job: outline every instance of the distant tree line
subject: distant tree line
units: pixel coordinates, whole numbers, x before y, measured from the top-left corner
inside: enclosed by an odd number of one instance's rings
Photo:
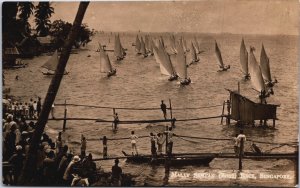
[[[50,19],[53,13],[54,13],[54,9],[49,2],[14,2],[4,2],[2,8],[2,15],[3,43],[3,48],[15,46],[17,44],[21,44],[21,41],[25,38],[31,38],[29,39],[36,42],[31,42],[31,46],[38,43],[36,41],[36,37],[44,37],[50,35],[52,39],[53,47],[56,49],[61,48],[67,36],[70,31],[72,24],[61,20],[57,20],[51,23]],[[74,46],[78,48],[81,44],[84,45],[92,40],[89,39],[94,33],[94,31],[91,31],[86,24],[82,24],[79,36],[75,42]],[[35,32],[36,33],[32,33],[33,29],[28,21],[31,15],[35,17],[34,21],[36,25]]]

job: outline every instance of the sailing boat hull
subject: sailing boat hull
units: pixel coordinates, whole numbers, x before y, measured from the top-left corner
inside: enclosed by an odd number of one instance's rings
[[[228,71],[226,70],[230,69],[230,65],[226,65],[228,66],[222,67],[224,68],[220,67],[221,69],[217,71],[219,72]]]
[[[55,72],[42,72],[43,75],[52,76],[50,75],[55,75]],[[70,72],[66,72],[62,75],[68,75],[69,73]]]
[[[178,75],[171,75],[168,80],[171,81],[173,81],[178,79]]]
[[[183,79],[185,80],[181,80],[180,83],[182,85],[189,85],[191,83],[191,79]]]
[[[107,77],[109,77],[115,75],[116,75],[116,69],[115,69],[110,72],[108,72]]]

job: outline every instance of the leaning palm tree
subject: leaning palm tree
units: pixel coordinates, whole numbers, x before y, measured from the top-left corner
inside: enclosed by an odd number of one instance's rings
[[[51,81],[51,83],[49,86],[47,94],[44,101],[42,110],[36,124],[36,129],[34,130],[30,144],[29,150],[24,166],[22,170],[21,176],[18,182],[18,185],[26,186],[27,185],[32,185],[32,179],[34,179],[34,175],[37,174],[36,163],[37,165],[37,152],[41,139],[42,134],[44,131],[45,126],[47,122],[51,107],[54,102],[56,95],[60,85],[67,62],[69,58],[71,49],[73,44],[79,33],[80,26],[89,3],[90,2],[81,2],[78,9],[77,14],[73,23],[72,28],[66,41],[65,42],[59,61],[56,72],[54,76]],[[53,186],[56,184],[53,182]]]
[[[36,6],[35,15],[35,21],[37,26],[36,29],[38,33],[39,36],[45,36],[48,34],[50,25],[51,25],[50,18],[51,16],[54,12],[54,8],[50,6],[50,3],[48,2],[38,2],[40,3]]]

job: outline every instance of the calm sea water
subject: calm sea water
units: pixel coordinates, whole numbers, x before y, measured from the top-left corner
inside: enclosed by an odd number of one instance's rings
[[[117,75],[107,79],[104,74],[100,73],[99,55],[96,51],[99,42],[107,45],[107,49],[113,49],[114,36],[109,33],[96,35],[90,43],[76,54],[71,54],[67,67],[70,74],[64,77],[54,103],[63,103],[66,98],[68,103],[116,107],[160,107],[160,100],[165,100],[168,106],[168,100],[171,99],[173,108],[187,108],[220,105],[230,96],[226,88],[236,91],[238,82],[240,82],[241,94],[258,101],[257,94],[252,88],[251,83],[242,81],[242,76],[239,60],[239,53],[240,43],[243,36],[248,52],[250,45],[256,47],[255,56],[259,60],[262,42],[270,59],[271,73],[279,82],[274,88],[275,95],[267,99],[269,103],[280,104],[276,126],[277,130],[246,129],[245,134],[253,140],[273,142],[297,142],[298,125],[298,37],[292,36],[204,35],[185,35],[188,46],[194,36],[200,43],[200,49],[206,51],[199,56],[201,62],[187,69],[192,82],[189,86],[181,87],[178,83],[167,81],[167,77],[162,75],[156,62],[154,56],[144,58],[137,56],[132,45],[135,40],[135,35],[124,33],[119,34],[124,47],[128,49],[126,58],[120,62],[116,62],[112,52],[108,52],[113,65],[117,70]],[[133,165],[121,160],[122,171],[136,174],[138,185],[142,185],[146,182],[151,185],[235,185],[290,186],[294,185],[294,164],[288,160],[274,160],[262,161],[244,160],[243,167],[245,173],[253,174],[257,177],[261,171],[268,174],[289,174],[291,179],[258,178],[256,179],[235,177],[222,179],[220,173],[228,174],[233,173],[237,174],[238,160],[234,159],[216,159],[211,162],[209,167],[200,167],[188,166],[180,168],[171,168],[170,173],[166,174],[164,167],[152,167],[145,165]],[[89,139],[97,139],[105,135],[109,138],[128,137],[132,129],[139,135],[147,135],[151,132],[158,132],[164,130],[165,123],[153,124],[120,125],[117,133],[112,133],[111,124],[88,121],[68,121],[65,137],[73,152],[78,153],[81,133]],[[10,70],[5,70],[6,78],[6,83],[11,89],[11,94],[23,101],[28,101],[32,97],[45,97],[51,78],[41,73],[41,65],[51,57],[45,55],[29,60],[23,60],[29,64],[26,69]],[[220,138],[229,138],[234,136],[239,130],[233,126],[220,125],[220,118],[199,121],[177,122],[175,132],[177,134],[190,136]],[[173,151],[177,153],[184,152],[232,152],[233,142],[198,140],[198,144],[175,138]],[[80,107],[68,107],[68,117],[100,118],[107,120],[113,119],[111,110]],[[214,116],[220,115],[222,111],[222,106],[195,110],[173,110],[173,116],[180,119]],[[119,120],[158,119],[163,117],[160,110],[152,111],[134,111],[118,110]],[[131,152],[130,140],[110,141],[108,145],[109,156],[122,156],[121,150]],[[218,42],[225,64],[231,64],[231,69],[226,72],[219,73],[214,52],[214,39]],[[87,152],[91,152],[95,158],[102,156],[102,144],[98,141],[88,141]],[[49,121],[46,130],[53,138],[62,128],[62,121]],[[139,153],[150,154],[150,143],[149,138],[138,140]],[[197,173],[215,173],[217,177],[213,179],[197,177]],[[293,152],[294,148],[285,146],[272,151],[277,152]],[[98,162],[105,170],[109,170],[114,161]],[[63,117],[63,107],[56,107],[56,117]],[[265,151],[273,148],[275,146],[257,144]],[[164,34],[165,43],[169,45],[168,36]],[[21,79],[14,81],[17,74]],[[250,143],[246,143],[247,151]]]

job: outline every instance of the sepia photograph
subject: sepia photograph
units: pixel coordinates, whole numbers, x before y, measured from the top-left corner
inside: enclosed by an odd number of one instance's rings
[[[173,0],[158,1],[2,1],[2,148],[2,186],[53,187],[87,186],[96,187],[239,187],[298,187],[299,131],[299,12],[300,4],[298,0]]]

